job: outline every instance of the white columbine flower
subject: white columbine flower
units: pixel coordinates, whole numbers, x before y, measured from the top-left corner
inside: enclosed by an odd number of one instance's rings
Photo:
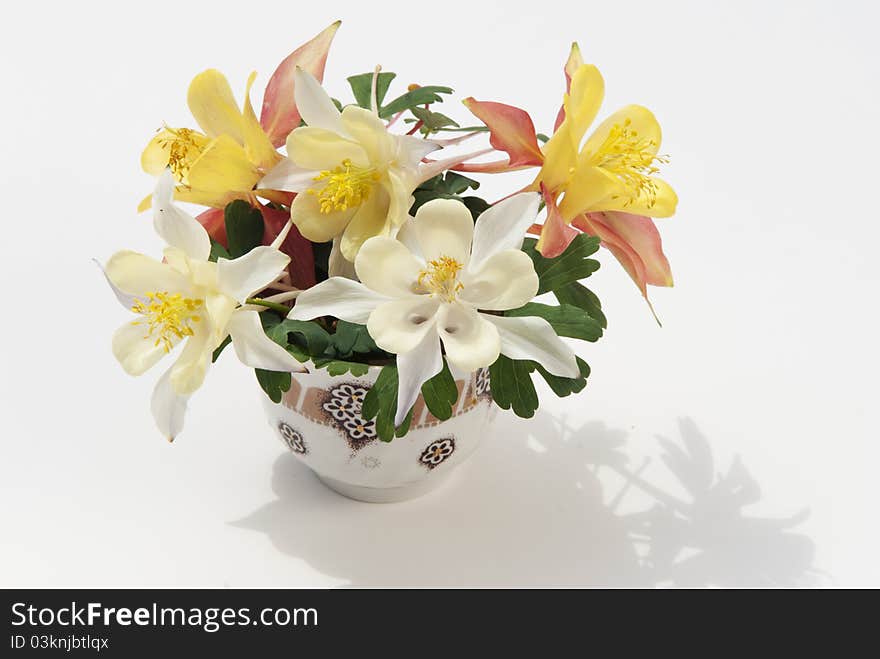
[[[443,370],[441,343],[450,365],[467,372],[493,364],[501,353],[513,359],[535,360],[555,376],[577,377],[579,373],[575,355],[557,335],[547,321],[538,317],[507,317],[480,312],[516,309],[533,299],[538,290],[538,279],[531,258],[520,250],[525,232],[535,218],[540,197],[534,193],[522,193],[501,202],[482,213],[475,226],[469,211],[462,203],[452,200],[434,200],[423,205],[395,239],[377,236],[364,243],[355,260],[355,270],[362,283],[335,276],[302,293],[288,317],[305,320],[326,315],[365,325],[378,347],[397,355],[399,386],[396,425],[401,424],[417,397],[424,382]]]
[[[302,371],[303,367],[285,350],[266,336],[255,308],[242,306],[248,297],[278,279],[290,258],[273,247],[258,247],[238,259],[209,262],[210,239],[200,223],[172,203],[174,180],[168,169],[159,179],[152,201],[155,229],[168,245],[164,252],[164,262],[130,251],[117,252],[107,263],[105,273],[120,302],[139,317],[119,328],[112,339],[113,353],[128,374],[142,375],[180,342],[185,344],[174,363],[157,382],[152,398],[152,411],[159,429],[170,441],[181,431],[188,397],[203,383],[214,350],[229,336],[238,357],[246,366],[278,371]]]
[[[260,187],[298,192],[291,206],[291,217],[302,235],[313,242],[335,241],[337,249],[347,261],[353,261],[363,242],[376,235],[394,236],[402,223],[408,219],[407,211],[412,202],[412,192],[420,181],[434,175],[436,168],[420,169],[422,159],[440,146],[430,141],[391,133],[376,112],[350,105],[339,111],[329,96],[311,74],[297,68],[295,75],[295,96],[297,108],[307,125],[294,129],[287,138],[287,157],[261,180]]]

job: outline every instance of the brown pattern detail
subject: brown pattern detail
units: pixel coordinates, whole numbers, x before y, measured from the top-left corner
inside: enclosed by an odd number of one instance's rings
[[[426,447],[420,455],[419,462],[428,469],[433,469],[439,465],[451,456],[455,449],[455,440],[452,436],[434,441]]]
[[[476,371],[475,376],[475,396],[480,399],[487,398],[491,399],[491,386],[489,370],[488,368],[481,368]]]
[[[308,450],[301,433],[290,426],[282,420],[278,425],[278,429],[282,442],[293,452],[304,455]]]
[[[375,420],[365,420],[361,415],[363,400],[370,388],[352,382],[338,384],[324,393],[321,409],[324,417],[339,429],[344,435],[350,447],[356,451],[377,439]]]
[[[324,405],[332,398],[331,392],[342,386],[358,387],[365,393],[371,388],[370,384],[355,381],[337,384],[328,389],[313,387],[304,388],[294,377],[289,391],[284,394],[282,404],[289,409],[318,424],[335,428],[340,431],[356,452],[375,438],[375,420],[366,421],[360,418],[360,400],[358,404],[357,419],[345,417],[340,419],[334,418],[332,411],[325,409]],[[474,374],[468,382],[457,380],[458,399],[455,405],[452,418],[471,411],[482,402],[485,396],[475,396],[476,387]],[[420,429],[433,427],[443,423],[427,410],[423,398],[419,396],[414,406],[411,429]],[[463,394],[467,397],[464,404],[460,403]]]

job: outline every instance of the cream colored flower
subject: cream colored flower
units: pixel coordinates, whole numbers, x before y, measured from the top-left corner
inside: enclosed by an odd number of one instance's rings
[[[520,250],[525,232],[535,218],[539,201],[538,194],[518,194],[485,211],[474,225],[470,212],[460,201],[434,200],[421,207],[413,220],[400,231],[399,240],[377,236],[365,242],[354,261],[359,282],[335,276],[302,293],[288,317],[305,320],[326,315],[365,325],[378,347],[397,355],[399,386],[396,425],[402,423],[424,383],[443,369],[442,352],[453,367],[469,372],[493,364],[501,353],[511,358],[535,360],[556,376],[577,377],[579,372],[575,356],[544,319],[536,317],[506,317],[485,312],[519,308],[531,300],[538,291],[538,280],[531,258]]]
[[[296,72],[295,91],[297,107],[307,125],[294,129],[287,138],[287,157],[260,181],[260,188],[283,190],[299,193],[291,205],[291,217],[302,235],[316,243],[337,239],[337,248],[345,259],[353,262],[363,242],[374,236],[395,236],[399,228],[408,218],[408,210],[412,203],[412,192],[421,180],[434,174],[433,170],[420,170],[420,163],[427,154],[439,148],[435,143],[415,137],[390,133],[377,113],[357,106],[347,106],[340,112],[315,78],[299,68]]]
[[[229,336],[238,358],[247,366],[278,371],[303,371],[302,366],[280,346],[265,335],[256,309],[244,305],[248,297],[279,278],[290,259],[274,247],[257,247],[238,259],[209,261],[210,241],[204,228],[192,217],[173,205],[174,178],[167,169],[159,180],[152,201],[155,229],[168,245],[164,251],[164,262],[130,251],[117,252],[107,263],[105,273],[120,302],[139,317],[120,328],[113,337],[113,353],[128,374],[141,375],[181,343],[185,344],[175,362],[158,381],[152,397],[152,409],[156,422],[163,434],[171,440],[181,431],[188,397],[203,383],[214,350]]]

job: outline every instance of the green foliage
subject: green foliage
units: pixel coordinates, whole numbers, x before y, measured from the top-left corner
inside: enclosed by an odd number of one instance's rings
[[[216,262],[220,258],[231,259],[230,255],[226,248],[220,243],[214,239],[210,239],[211,249],[209,257],[209,261]]]
[[[422,86],[409,91],[393,100],[387,105],[381,108],[379,112],[379,117],[387,119],[400,112],[413,109],[412,108],[443,101],[441,94],[450,94],[454,91],[451,88],[443,86]]]
[[[591,370],[584,360],[577,358],[580,374],[578,378],[567,378],[551,374],[542,366],[530,360],[512,360],[502,354],[490,368],[491,393],[495,402],[503,409],[512,409],[514,413],[521,417],[528,418],[532,417],[538,407],[538,398],[531,375],[535,370],[539,373],[557,396],[562,397],[582,391],[586,385]]]
[[[256,377],[260,385],[269,398],[275,403],[280,403],[283,393],[290,389],[291,383],[291,373],[270,371],[259,369],[255,369]]]
[[[461,195],[471,189],[476,190],[481,186],[479,182],[454,172],[448,171],[446,173],[435,176],[420,184],[413,193],[414,201],[409,214],[414,214],[422,205],[434,199],[454,199],[462,202],[467,206],[475,220],[490,205],[481,198],[473,196],[462,197]]]
[[[538,294],[554,291],[579,280],[588,277],[599,268],[599,262],[593,259],[587,258],[598,250],[600,241],[597,237],[579,234],[562,254],[554,258],[543,257],[536,249],[537,240],[529,238],[524,241],[523,249],[532,259],[540,282]]]
[[[231,342],[231,337],[227,336],[221,343],[213,352],[212,357],[212,363],[216,362],[222,352]]]
[[[528,418],[533,416],[538,406],[538,397],[530,374],[534,369],[533,362],[522,360],[512,360],[502,354],[490,367],[491,392],[495,403],[505,410],[512,409],[519,417]]]
[[[242,200],[234,200],[225,207],[224,216],[227,237],[228,253],[230,258],[235,259],[247,253],[257,246],[262,244],[264,232],[264,222],[261,212]]]
[[[414,115],[415,119],[405,119],[406,123],[422,122],[419,131],[426,136],[439,131],[444,128],[451,127],[459,128],[459,124],[447,116],[441,113],[432,111],[423,107],[414,107],[409,110]]]
[[[580,371],[580,377],[576,378],[567,378],[550,374],[547,370],[535,362],[531,362],[553,391],[559,397],[565,397],[573,393],[577,393],[584,389],[587,383],[587,379],[590,374],[590,367],[585,361],[578,357],[577,361]]]
[[[505,311],[503,315],[514,317],[535,316],[543,318],[552,326],[557,335],[594,342],[598,340],[602,335],[603,330],[601,325],[577,306],[565,304],[558,306],[553,306],[531,302],[517,309]]]
[[[578,282],[571,282],[554,290],[553,293],[557,300],[562,304],[572,305],[581,309],[597,322],[602,329],[607,328],[607,320],[601,308],[601,303],[598,297],[590,290]]]
[[[412,420],[413,410],[410,409],[402,424],[395,428],[394,421],[397,410],[398,374],[396,366],[388,365],[382,368],[376,381],[364,398],[361,413],[363,418],[367,420],[375,418],[377,434],[381,441],[390,442],[395,437],[403,437],[408,431]]]
[[[350,85],[356,102],[360,107],[367,109],[371,109],[371,99],[372,81],[374,76],[374,72],[370,72],[349,77],[347,79]],[[377,82],[377,101],[380,107],[391,83],[396,76],[396,73],[386,72],[379,72]]]
[[[426,405],[433,416],[440,420],[445,420],[451,418],[454,406],[458,399],[458,388],[445,360],[444,361],[443,369],[436,375],[424,383],[420,390]]]

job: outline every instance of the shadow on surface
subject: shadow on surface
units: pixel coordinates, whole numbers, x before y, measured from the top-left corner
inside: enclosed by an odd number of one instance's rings
[[[737,457],[724,473],[715,466],[710,444],[690,419],[680,420],[680,438],[674,442],[658,437],[662,465],[649,459],[634,467],[627,452],[627,433],[594,421],[572,430],[545,414],[526,424],[499,415],[495,439],[486,442],[440,489],[418,500],[397,504],[365,504],[346,499],[325,488],[292,454],[282,455],[275,463],[271,486],[278,498],[232,525],[265,533],[278,551],[303,560],[321,572],[354,585],[400,586],[489,585],[546,586],[558,585],[605,586],[777,586],[812,585],[818,575],[811,567],[815,548],[810,538],[791,530],[807,518],[807,511],[780,520],[751,516],[742,509],[760,500],[760,489]],[[663,472],[663,482],[677,481],[677,487],[658,488],[654,475]]]

